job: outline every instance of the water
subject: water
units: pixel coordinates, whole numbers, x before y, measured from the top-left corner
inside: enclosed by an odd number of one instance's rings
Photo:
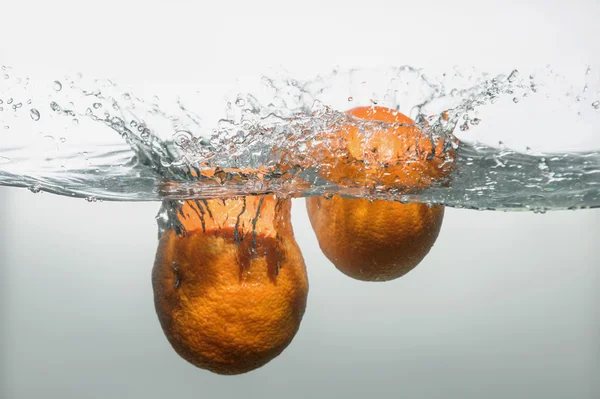
[[[331,195],[337,193],[347,196],[388,199],[407,202],[439,203],[454,207],[490,210],[546,210],[600,207],[600,150],[591,147],[587,152],[570,150],[568,140],[562,151],[511,147],[506,141],[491,145],[476,141],[497,126],[499,130],[507,120],[517,121],[499,137],[516,135],[535,119],[534,128],[551,137],[566,136],[565,131],[588,130],[593,138],[600,128],[600,74],[597,68],[585,67],[578,76],[565,77],[548,66],[534,71],[513,70],[501,75],[492,75],[471,69],[456,69],[436,74],[406,66],[356,70],[338,70],[301,82],[280,71],[248,83],[243,89],[226,93],[226,101],[218,102],[203,89],[156,95],[136,95],[134,90],[111,81],[88,78],[81,74],[45,82],[21,76],[5,65],[0,85],[0,184],[88,199],[120,201],[160,201],[166,199],[201,199],[252,194],[275,193],[281,196]],[[322,133],[339,130],[341,126],[353,125],[368,134],[374,130],[389,127],[381,123],[366,123],[342,113],[346,109],[366,105],[379,105],[400,110],[411,117],[434,145],[440,141],[447,143],[446,156],[455,150],[454,171],[447,179],[425,189],[403,186],[401,182],[385,183],[377,178],[364,182],[326,180],[320,172],[331,159],[308,152],[311,143],[323,139]],[[335,151],[332,143],[325,143],[325,148]]]

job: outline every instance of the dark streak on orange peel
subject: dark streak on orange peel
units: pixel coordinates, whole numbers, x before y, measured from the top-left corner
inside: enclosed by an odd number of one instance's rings
[[[407,204],[377,200],[342,198],[336,195],[330,201],[320,197],[310,197],[306,199],[308,214],[322,251],[339,270],[356,279],[368,281],[385,281],[397,278],[412,270],[427,254],[437,239],[443,219],[444,207],[439,205]],[[311,158],[320,160],[319,176],[343,186],[367,186],[383,188],[395,188],[402,192],[412,192],[447,181],[454,167],[455,150],[443,139],[434,142],[419,129],[411,119],[395,110],[375,106],[354,108],[347,113],[365,121],[385,122],[386,125],[373,124],[368,135],[353,124],[345,124],[339,129],[325,134],[325,141],[318,141],[308,149]]]
[[[303,257],[295,240],[290,220],[291,200],[279,199],[271,195],[188,201],[180,205],[177,214],[179,229],[167,229],[161,237],[152,276],[156,311],[161,325],[168,340],[179,355],[196,366],[220,374],[238,374],[247,372],[262,366],[281,353],[289,344],[298,330],[306,306],[308,283]]]

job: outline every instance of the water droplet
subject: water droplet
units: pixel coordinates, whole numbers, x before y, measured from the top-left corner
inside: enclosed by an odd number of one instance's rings
[[[41,118],[40,113],[36,108],[32,108],[30,111],[30,117],[35,121],[37,121]]]
[[[90,197],[86,197],[86,201],[91,202],[97,202],[97,198],[93,196],[88,196]]]
[[[596,109],[600,109],[600,101],[596,101],[592,103],[592,107]]]
[[[31,191],[33,193],[40,193],[41,191],[41,187],[38,185],[33,185],[35,186],[28,187],[29,191]]]
[[[240,98],[238,98],[235,103],[238,107],[241,107],[245,106],[246,103],[244,99]]]
[[[62,109],[56,102],[52,101],[50,104],[51,109],[56,112],[58,112],[62,110]]]
[[[513,83],[518,79],[519,75],[518,69],[517,71],[516,69],[512,71],[508,78],[508,82],[511,83]]]
[[[189,131],[181,130],[177,131],[173,137],[173,140],[176,145],[182,147],[184,146],[192,140],[193,136]]]
[[[520,101],[518,97],[514,97],[513,100],[514,103],[518,103]]]
[[[53,84],[53,89],[58,92],[62,90],[62,85],[60,81],[54,81]]]
[[[4,128],[5,129],[7,130],[11,128],[10,127],[9,125],[5,125]]]
[[[64,137],[62,137],[59,139],[61,143],[65,143],[66,142],[66,138]]]
[[[128,100],[130,100],[131,97],[129,93],[125,93],[122,95],[123,99]]]
[[[1,98],[0,100],[0,104],[3,104],[3,100]]]
[[[79,120],[77,118],[73,118],[72,123],[73,121],[73,124],[77,125],[79,124]]]
[[[591,68],[589,65],[586,69],[585,75],[587,76],[588,75],[591,73]]]
[[[7,101],[7,104],[12,104],[13,102],[13,98],[9,98]]]
[[[4,74],[4,79],[8,79],[11,77],[7,74]]]
[[[352,102],[353,101],[353,97],[351,96],[349,96],[347,100],[349,101],[347,102]]]
[[[481,119],[477,118],[475,118],[471,120],[471,123],[474,125],[478,125],[481,121]]]
[[[98,109],[102,107],[102,104],[101,103],[97,103],[97,102],[93,104],[93,108]]]

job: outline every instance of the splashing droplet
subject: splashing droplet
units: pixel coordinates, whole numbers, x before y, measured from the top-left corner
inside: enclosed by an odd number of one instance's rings
[[[58,92],[62,90],[62,83],[59,81],[54,81],[53,85],[53,89]]]
[[[517,71],[516,69],[512,71],[508,78],[508,82],[511,83],[513,83],[518,79],[519,75],[518,69]]]
[[[59,112],[63,109],[55,102],[53,100],[50,104],[50,106],[53,111]]]
[[[35,121],[37,121],[41,119],[40,113],[36,108],[32,108],[30,111],[30,117]]]
[[[30,191],[35,194],[41,192],[41,187],[38,185],[33,185],[35,186],[28,187],[29,191]]]
[[[189,131],[181,130],[177,132],[176,132],[174,136],[173,135],[173,140],[176,145],[180,147],[182,147],[186,145],[192,140],[193,136]]]

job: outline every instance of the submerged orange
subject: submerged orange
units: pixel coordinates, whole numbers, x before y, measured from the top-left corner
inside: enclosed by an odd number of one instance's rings
[[[356,279],[368,281],[385,281],[397,278],[412,270],[427,255],[437,238],[443,221],[444,207],[439,205],[415,204],[403,204],[391,201],[344,198],[337,195],[332,198],[310,197],[306,199],[308,214],[322,251],[340,271]],[[316,146],[312,149],[325,159],[320,176],[342,185],[355,185],[362,184],[397,188],[401,190],[420,189],[442,181],[448,177],[453,167],[453,153],[445,148],[446,144],[443,140],[434,141],[420,130],[411,119],[397,111],[381,107],[358,107],[347,112],[353,116],[368,122],[384,122],[379,125],[375,124],[368,133],[353,125],[346,125],[330,134],[329,139],[335,143],[333,148],[343,148],[343,157],[330,160],[328,155],[323,155],[323,147]]]
[[[261,367],[280,354],[289,344],[297,332],[306,307],[308,283],[303,257],[295,240],[290,220],[291,202],[270,196],[253,196],[223,200],[219,199],[188,201],[177,207],[177,228],[165,230],[160,240],[152,277],[157,315],[167,338],[176,352],[192,364],[219,374],[239,374]]]

